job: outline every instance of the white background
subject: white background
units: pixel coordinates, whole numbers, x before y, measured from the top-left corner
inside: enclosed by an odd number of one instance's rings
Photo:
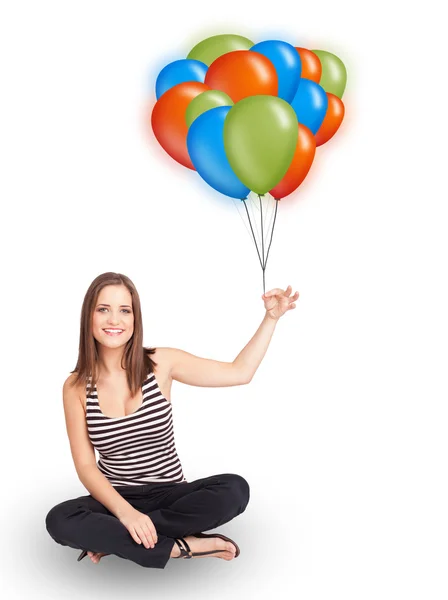
[[[2,570],[8,598],[117,598],[128,597],[211,598],[391,599],[447,597],[447,353],[446,84],[443,22],[435,3],[330,1],[245,3],[235,0],[219,3],[200,2],[30,1],[3,1],[0,14],[1,102],[0,119],[2,226],[2,474]],[[336,53],[347,65],[346,117],[337,136],[318,150],[311,172],[297,193],[281,202],[266,273],[266,289],[291,285],[301,293],[297,306],[279,321],[267,354],[250,385],[230,388],[198,388],[175,383],[172,391],[177,447],[188,480],[224,472],[243,474],[252,488],[247,511],[220,529],[238,541],[242,556],[231,562],[214,559],[169,562],[165,570],[149,570],[111,555],[95,565],[88,560],[76,563],[78,551],[56,544],[46,532],[44,518],[52,505],[87,492],[77,478],[71,458],[62,407],[62,383],[76,364],[81,304],[90,282],[103,271],[126,273],[138,288],[143,308],[145,345],[178,347],[204,357],[232,361],[255,332],[263,317],[262,274],[252,241],[231,200],[212,191],[197,175],[172,160],[148,133],[148,104],[153,105],[155,76],[166,63],[185,56],[198,41],[218,33],[239,33],[255,41],[278,38],[299,46]]]

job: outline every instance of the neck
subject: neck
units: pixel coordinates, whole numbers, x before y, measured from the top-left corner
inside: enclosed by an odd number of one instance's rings
[[[123,358],[124,348],[110,348],[103,346],[99,346],[98,352],[99,356],[98,361],[99,377],[105,376],[107,377],[117,375],[121,375],[126,372],[121,366],[122,356]]]

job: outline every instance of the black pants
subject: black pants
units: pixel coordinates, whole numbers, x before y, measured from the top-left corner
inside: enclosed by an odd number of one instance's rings
[[[244,511],[249,501],[250,489],[246,480],[237,474],[219,474],[190,482],[174,483],[151,483],[140,486],[115,486],[116,490],[136,509],[150,517],[156,529],[158,541],[153,548],[147,548],[142,544],[135,542],[128,530],[108,509],[90,495],[80,497],[62,502],[51,509],[46,517],[46,529],[57,543],[77,549],[116,555],[145,567],[164,568],[170,557],[175,537],[181,537],[213,529],[231,520]]]

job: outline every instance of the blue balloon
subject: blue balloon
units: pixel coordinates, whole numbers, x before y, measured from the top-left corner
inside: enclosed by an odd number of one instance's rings
[[[220,106],[206,111],[194,120],[188,131],[187,138],[187,148],[192,162],[199,175],[213,188],[224,195],[240,199],[245,199],[250,190],[242,184],[233,171],[227,158],[224,146],[224,123],[227,115],[232,107],[226,106]]]
[[[178,84],[189,81],[193,81],[204,82],[208,66],[200,61],[191,59],[181,59],[168,64],[160,72],[156,81],[156,98],[158,99],[168,90]]]
[[[308,79],[302,78],[295,96],[291,103],[292,107],[296,113],[297,117],[299,123],[304,125],[310,129],[314,135],[318,131],[325,117],[328,105],[328,98],[324,89],[318,84]]]
[[[300,56],[295,47],[286,42],[274,40],[259,42],[251,47],[249,51],[255,51],[267,57],[273,64],[276,70],[278,78],[278,96],[288,102],[291,102],[297,90],[300,80],[302,68]]]

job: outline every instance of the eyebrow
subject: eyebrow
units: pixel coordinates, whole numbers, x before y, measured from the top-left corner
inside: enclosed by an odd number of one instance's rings
[[[110,307],[110,305],[108,304],[101,303],[96,306],[103,306]],[[129,305],[120,305],[120,307],[124,307],[131,308],[131,306]]]

